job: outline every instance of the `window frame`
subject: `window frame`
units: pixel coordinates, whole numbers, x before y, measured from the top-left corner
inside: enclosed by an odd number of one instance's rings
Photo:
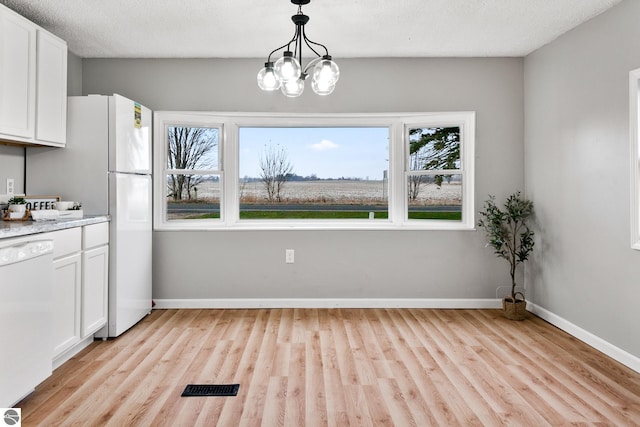
[[[221,182],[220,219],[206,220],[166,220],[166,213],[166,184],[164,180],[154,179],[154,230],[317,230],[321,229],[372,230],[475,230],[474,156],[475,134],[475,111],[437,113],[310,114],[306,113],[230,113],[210,112],[156,111],[154,115],[154,175],[164,177],[167,173],[166,126],[220,127],[221,131],[218,138],[220,178]],[[388,216],[386,220],[332,219],[320,220],[298,219],[281,219],[239,220],[239,129],[243,127],[360,127],[385,127],[389,129]],[[408,219],[406,215],[408,207],[406,179],[407,171],[408,145],[405,140],[408,126],[434,127],[443,125],[460,126],[461,138],[461,170],[464,171],[462,197],[462,221]]]
[[[167,220],[167,188],[166,177],[171,174],[212,175],[219,175],[220,189],[220,218],[197,220],[201,225],[214,226],[223,222],[224,208],[225,199],[223,189],[225,180],[224,171],[224,153],[222,140],[224,132],[224,124],[219,120],[214,120],[208,115],[177,112],[167,115],[154,115],[154,178],[153,182],[154,228],[158,224],[171,224],[176,227],[183,228],[191,228],[190,223],[195,220]],[[218,169],[168,169],[168,127],[218,128]],[[161,143],[155,143],[161,139]]]
[[[630,223],[631,245],[631,249],[640,250],[640,68],[630,71],[629,78],[630,120],[630,179],[631,177],[630,189],[631,225]]]
[[[421,175],[430,176],[440,174],[462,175],[462,217],[461,222],[464,229],[475,229],[475,203],[473,195],[475,194],[474,156],[475,128],[475,113],[446,113],[444,114],[436,114],[423,118],[417,119],[411,118],[404,120],[404,168],[403,185],[405,190],[403,204],[403,216],[407,216],[404,221],[409,224],[422,224],[426,222],[430,229],[451,229],[445,225],[450,221],[436,220],[408,219],[409,206],[407,182],[409,175]],[[431,170],[420,172],[411,170],[409,146],[408,141],[410,128],[432,128],[435,127],[458,127],[460,131],[460,165],[459,169],[443,170]]]

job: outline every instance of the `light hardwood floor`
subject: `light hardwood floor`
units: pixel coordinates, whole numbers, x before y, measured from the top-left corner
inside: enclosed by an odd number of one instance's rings
[[[137,326],[116,340],[97,341],[64,365],[17,406],[22,408],[24,426],[104,426],[361,426],[459,426],[640,425],[640,375],[536,317],[520,322],[505,320],[497,310],[364,309],[259,309],[255,310],[156,310]],[[179,397],[188,383],[241,384],[237,397]]]

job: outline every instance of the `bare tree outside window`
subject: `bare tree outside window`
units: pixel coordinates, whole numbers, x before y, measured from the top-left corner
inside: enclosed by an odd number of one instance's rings
[[[261,156],[259,161],[260,173],[260,178],[264,185],[267,193],[267,197],[270,202],[274,201],[278,202],[282,202],[282,190],[286,182],[288,175],[292,173],[293,169],[292,165],[288,159],[288,155],[285,148],[278,145],[275,147],[271,144],[265,145],[265,149]]]
[[[410,171],[429,170],[458,169],[460,165],[460,127],[439,127],[437,128],[414,128],[409,130]],[[445,179],[449,182],[452,175],[436,175],[432,176],[418,175],[410,175],[408,183],[409,200],[417,200],[421,184],[433,180],[439,188]]]
[[[218,129],[212,128],[182,127],[168,127],[168,169],[179,170],[204,170],[217,168]],[[175,200],[191,200],[197,196],[197,187],[202,181],[202,175],[180,174],[170,174],[168,181],[168,195]]]
[[[420,192],[420,187],[422,183],[426,181],[427,176],[421,175],[408,175],[408,184],[409,200],[416,200]],[[410,155],[411,169],[409,170],[418,170],[422,168],[416,164],[420,161],[417,153],[413,153]]]

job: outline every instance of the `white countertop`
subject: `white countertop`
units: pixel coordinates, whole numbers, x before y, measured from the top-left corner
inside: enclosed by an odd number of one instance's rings
[[[81,219],[69,219],[50,221],[6,221],[0,220],[0,239],[12,237],[16,237],[34,234],[54,231],[110,221],[109,215],[97,215],[95,216],[86,216]]]

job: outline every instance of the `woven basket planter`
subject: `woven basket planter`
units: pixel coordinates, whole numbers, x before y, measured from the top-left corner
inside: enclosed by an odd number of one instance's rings
[[[508,297],[503,298],[502,303],[505,317],[511,320],[523,320],[527,317],[526,302],[524,299],[518,299],[517,296],[515,302],[513,302],[512,298]]]

